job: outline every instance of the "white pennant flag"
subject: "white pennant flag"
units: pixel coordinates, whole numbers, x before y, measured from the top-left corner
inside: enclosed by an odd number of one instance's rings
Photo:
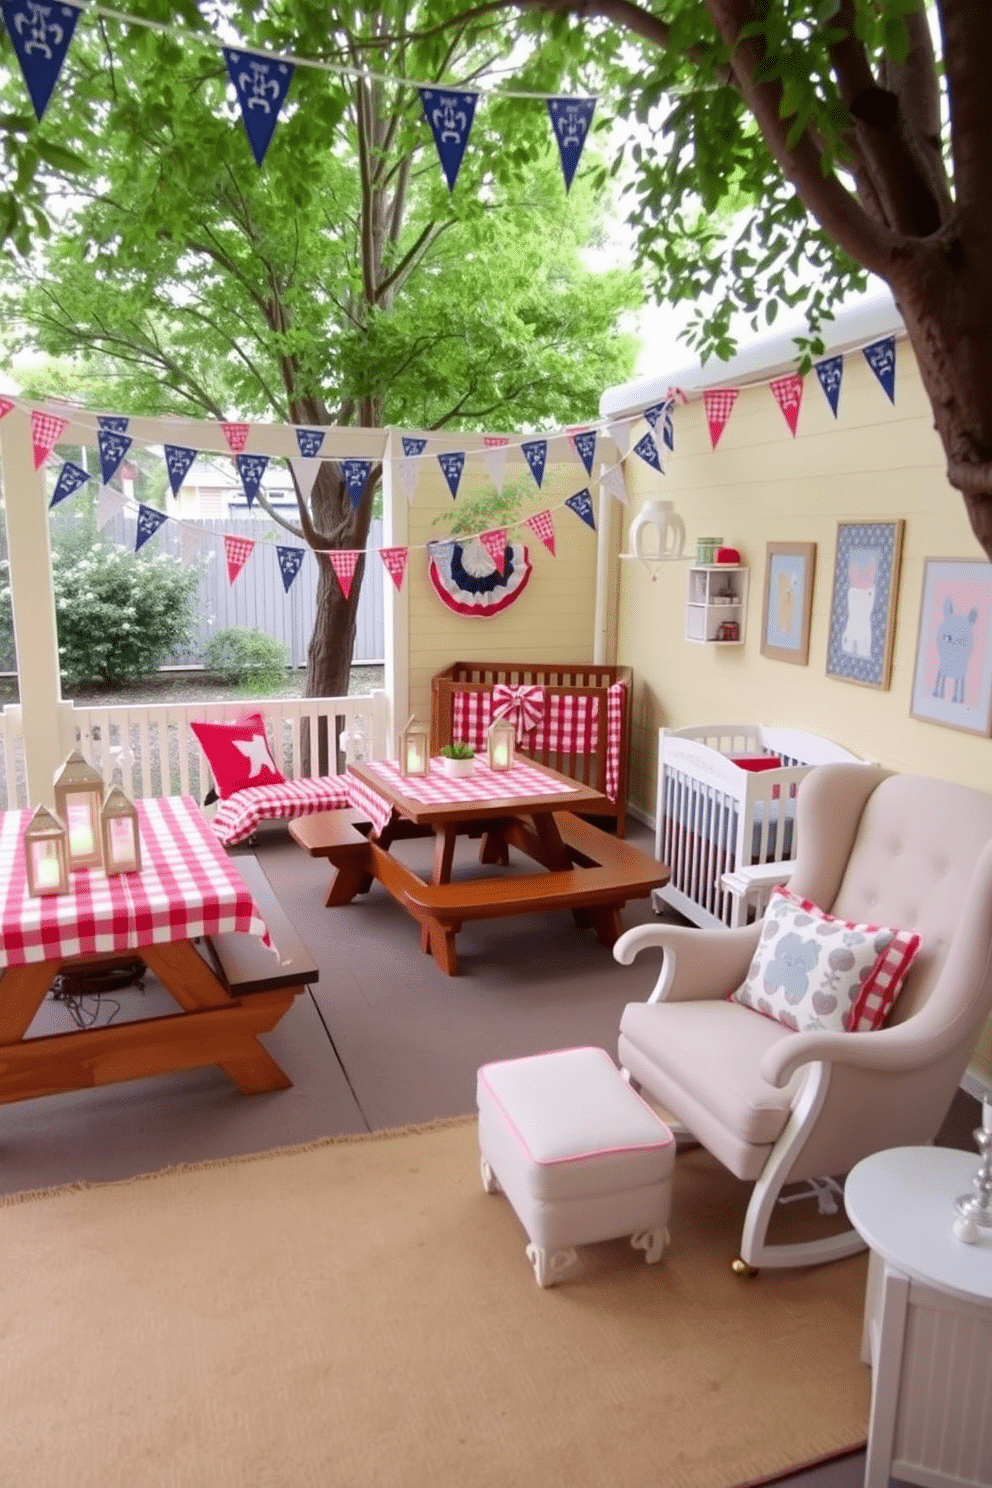
[[[110,522],[115,515],[123,510],[126,504],[126,499],[122,491],[100,484],[96,515],[97,527],[101,530]]]
[[[601,487],[610,495],[626,506],[628,502],[628,497],[623,466],[619,464],[605,469],[600,478]]]
[[[310,498],[322,461],[318,458],[293,457],[289,459],[289,463],[300,490],[302,498],[305,502]]]
[[[508,437],[486,436],[485,440],[484,457],[491,479],[498,492],[502,492],[507,447],[509,443]]]
[[[183,562],[189,562],[200,556],[206,536],[202,528],[197,527],[189,523],[181,523],[180,528],[180,554]]]
[[[607,433],[616,445],[622,460],[629,451],[631,428],[630,421],[616,421],[607,423]]]
[[[420,458],[402,458],[395,462],[402,488],[408,503],[412,503],[415,491],[421,463]]]

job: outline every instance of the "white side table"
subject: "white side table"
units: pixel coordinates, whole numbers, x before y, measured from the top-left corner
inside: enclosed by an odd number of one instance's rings
[[[952,1234],[954,1198],[968,1193],[980,1160],[978,1153],[923,1147],[890,1149],[864,1159],[849,1174],[844,1192],[848,1217],[871,1249],[861,1358],[873,1371],[865,1488],[887,1488],[891,1476],[931,1488],[992,1488],[992,1230],[981,1230],[977,1244],[965,1245]]]

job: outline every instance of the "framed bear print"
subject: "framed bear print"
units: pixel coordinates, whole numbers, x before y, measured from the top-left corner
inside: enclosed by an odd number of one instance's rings
[[[968,560],[929,560],[925,561],[918,636],[910,713],[915,717],[986,736],[992,732],[992,563]]]
[[[830,613],[826,675],[882,690],[889,686],[901,549],[904,523],[898,519],[886,522],[839,522]]]
[[[813,582],[816,548],[814,543],[773,543],[766,544],[766,561],[761,640],[761,653],[768,657],[801,665],[808,664]]]

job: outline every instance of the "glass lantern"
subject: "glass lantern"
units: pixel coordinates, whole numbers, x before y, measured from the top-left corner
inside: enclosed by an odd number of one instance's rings
[[[104,782],[101,773],[86,761],[78,750],[73,750],[54,777],[55,813],[65,825],[68,835],[69,870],[102,866],[100,819],[104,793]]]
[[[107,875],[137,872],[141,870],[141,851],[137,809],[121,788],[115,785],[108,790],[101,811],[101,833],[104,869]]]
[[[364,715],[356,714],[349,729],[341,734],[341,744],[345,752],[346,765],[367,763],[369,755]]]
[[[67,831],[63,822],[44,806],[38,806],[24,832],[25,865],[29,895],[38,896],[67,893],[70,887]]]
[[[492,771],[506,771],[512,768],[514,762],[515,742],[515,726],[505,719],[497,719],[490,726],[487,732],[487,762]]]
[[[429,770],[428,735],[426,728],[411,719],[406,729],[400,733],[398,757],[399,773],[403,776],[426,776]]]

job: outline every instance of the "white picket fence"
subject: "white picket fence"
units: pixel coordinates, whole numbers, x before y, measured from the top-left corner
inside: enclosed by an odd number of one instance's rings
[[[285,777],[341,774],[345,767],[345,735],[364,734],[366,757],[382,758],[388,755],[389,706],[386,692],[376,691],[368,694],[335,698],[267,699],[185,704],[81,706],[64,702],[60,722],[63,752],[76,748],[103,773],[106,783],[119,783],[132,799],[162,795],[187,794],[202,802],[212,783],[210,772],[190,725],[192,721],[233,722],[249,710],[263,713],[274,758]],[[7,705],[0,713],[0,796],[3,809],[29,806],[20,705]]]

